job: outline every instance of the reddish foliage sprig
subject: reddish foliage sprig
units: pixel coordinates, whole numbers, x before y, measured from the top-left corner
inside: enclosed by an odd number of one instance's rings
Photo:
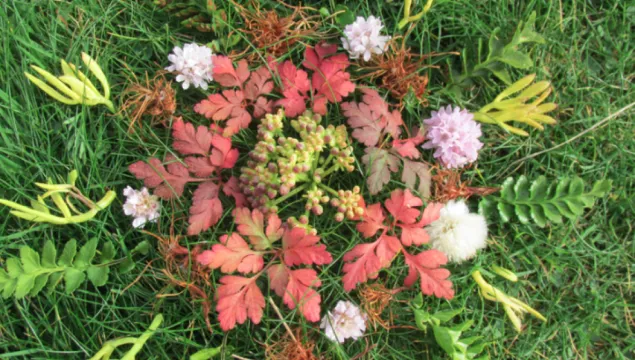
[[[381,270],[389,267],[394,259],[399,253],[403,253],[405,262],[410,271],[404,281],[405,286],[411,286],[419,279],[422,293],[435,296],[440,298],[451,299],[454,295],[451,282],[447,279],[451,273],[447,270],[439,267],[447,263],[447,258],[442,252],[435,250],[425,250],[415,255],[405,250],[410,247],[424,244],[429,241],[429,237],[424,227],[439,218],[441,209],[444,205],[437,203],[429,203],[423,211],[417,209],[423,205],[421,198],[415,196],[408,190],[397,189],[392,192],[390,199],[386,200],[383,207],[379,203],[368,206],[361,222],[357,224],[357,230],[366,238],[374,237],[377,233],[381,233],[374,242],[357,245],[342,257],[345,263],[343,270],[345,274],[342,279],[345,291],[354,290],[358,283],[364,283],[371,279],[375,279]],[[390,219],[386,215],[384,209],[389,213]]]
[[[139,179],[144,181],[145,186],[154,190],[154,194],[166,200],[182,196],[187,183],[199,183],[193,194],[193,202],[190,208],[188,235],[196,235],[216,224],[222,215],[224,209],[218,195],[221,190],[228,196],[232,196],[240,206],[244,201],[244,197],[237,187],[236,178],[230,178],[227,183],[223,183],[221,176],[222,169],[232,169],[238,158],[238,151],[231,148],[231,139],[224,137],[215,131],[215,127],[209,128],[202,126],[196,128],[190,123],[186,123],[179,117],[173,125],[173,148],[179,153],[186,156],[182,162],[178,160],[172,155],[168,155],[163,162],[157,158],[150,158],[147,162],[139,161],[130,165],[128,170]]]
[[[264,297],[255,280],[266,273],[269,280],[270,287],[291,310],[297,308],[307,320],[314,322],[319,321],[321,296],[315,291],[321,284],[316,271],[309,267],[295,268],[301,265],[323,265],[332,262],[332,258],[325,245],[319,244],[320,236],[310,234],[305,228],[284,227],[278,216],[274,214],[265,216],[258,210],[251,211],[246,208],[236,208],[233,213],[238,232],[221,236],[219,244],[213,245],[211,249],[202,252],[196,259],[199,263],[212,269],[217,269],[226,274],[218,281],[222,284],[217,288],[216,295],[220,326],[225,332],[249,319],[256,324],[260,322],[265,304]],[[236,271],[243,275],[256,274],[250,277],[239,275],[230,275]]]
[[[355,84],[350,81],[350,74],[345,71],[349,65],[347,54],[336,54],[337,45],[320,43],[313,48],[307,47],[305,51],[305,59],[302,65],[307,71],[297,68],[290,60],[279,64],[272,59],[267,66],[263,66],[250,73],[246,59],[239,61],[235,69],[228,56],[214,56],[214,80],[227,89],[210,96],[194,106],[195,111],[214,121],[227,121],[224,136],[230,136],[249,126],[252,118],[259,118],[267,113],[271,113],[274,106],[284,107],[287,116],[294,117],[303,113],[307,108],[307,101],[311,102],[311,106],[314,112],[323,115],[327,112],[327,103],[338,103],[355,90]],[[282,99],[273,102],[264,96],[275,91],[282,95]],[[275,88],[269,68],[280,78],[281,88]],[[312,71],[310,79],[308,71]]]
[[[353,128],[352,136],[367,147],[362,162],[370,168],[367,180],[368,187],[371,194],[378,194],[390,180],[392,173],[399,172],[401,163],[403,167],[401,180],[408,188],[418,191],[421,196],[426,197],[430,196],[431,179],[430,166],[421,160],[421,154],[417,148],[425,139],[422,133],[416,128],[412,137],[401,138],[402,134],[407,133],[404,129],[404,123],[400,112],[396,109],[391,109],[377,91],[370,89],[362,89],[363,96],[361,102],[345,102],[341,104],[344,116],[347,117],[349,126]]]

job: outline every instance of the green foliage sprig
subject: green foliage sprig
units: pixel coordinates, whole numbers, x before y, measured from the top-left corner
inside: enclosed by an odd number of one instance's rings
[[[110,98],[110,85],[101,68],[97,62],[87,54],[82,52],[82,60],[91,72],[99,81],[103,90],[102,94],[85,75],[74,65],[68,63],[62,59],[61,64],[63,75],[57,77],[45,70],[34,65],[31,66],[33,70],[40,74],[49,84],[28,73],[25,72],[25,76],[33,83],[50,96],[60,102],[71,105],[82,104],[90,106],[101,104],[105,105],[110,111],[114,113],[115,109]]]
[[[226,18],[226,14],[224,10],[219,10],[213,0],[154,0],[154,4],[166,11],[181,19],[181,25],[187,28],[192,28],[202,32],[216,32],[225,26]]]
[[[64,279],[66,293],[70,294],[74,291],[85,281],[86,277],[97,287],[105,285],[108,280],[109,267],[115,255],[114,245],[109,241],[105,242],[100,253],[98,263],[93,263],[98,242],[97,238],[93,238],[77,251],[77,240],[71,240],[67,243],[58,259],[56,248],[52,241],[48,240],[45,244],[40,255],[29,246],[21,246],[19,258],[10,258],[6,260],[6,271],[0,268],[0,289],[5,299],[13,295],[17,299],[23,298],[27,295],[35,296],[48,284],[48,291],[51,292]]]
[[[511,77],[505,65],[518,69],[527,69],[533,65],[533,61],[527,53],[519,50],[519,46],[526,43],[532,43],[545,44],[545,39],[535,31],[535,24],[536,14],[534,11],[525,23],[521,22],[518,26],[511,40],[505,44],[499,37],[500,28],[496,28],[490,36],[488,46],[488,55],[481,63],[483,43],[479,40],[477,59],[477,63],[473,65],[468,64],[467,48],[462,51],[463,69],[463,73],[454,78],[450,88],[460,92],[460,88],[465,88],[473,85],[473,80],[477,78],[485,78],[492,74],[508,85],[512,83]]]
[[[556,120],[552,117],[544,114],[557,108],[556,103],[542,103],[552,91],[551,84],[547,81],[540,81],[533,84],[532,83],[537,75],[533,74],[525,77],[519,80],[500,93],[492,102],[482,107],[479,111],[474,113],[474,119],[481,122],[486,123],[495,124],[512,133],[524,136],[528,136],[527,132],[518,128],[506,124],[511,121],[515,121],[525,123],[540,130],[544,129],[543,124],[555,124]],[[530,103],[527,102],[535,97],[534,101]],[[510,98],[513,95],[520,92],[517,96]]]
[[[524,175],[516,179],[510,177],[502,185],[500,196],[489,196],[482,199],[479,205],[479,213],[492,216],[495,207],[503,222],[509,222],[516,215],[522,224],[527,224],[532,220],[541,227],[545,227],[548,222],[561,223],[563,217],[573,220],[583,214],[585,208],[592,207],[596,199],[605,195],[611,188],[612,180],[602,180],[595,182],[591,190],[586,193],[584,181],[580,177],[566,178],[562,179],[550,185],[544,176],[539,177],[531,183]]]
[[[51,179],[49,178],[47,183],[35,183],[35,185],[47,191],[42,195],[37,197],[37,201],[31,200],[31,208],[5,199],[0,199],[0,205],[4,205],[13,209],[10,214],[23,219],[34,222],[42,222],[60,225],[75,223],[81,223],[90,220],[100,211],[108,207],[116,197],[116,193],[112,190],[107,192],[104,197],[95,203],[83,195],[79,189],[75,186],[79,173],[75,169],[69,173],[66,184],[53,184]],[[50,196],[62,216],[52,214],[48,206],[44,200]],[[90,209],[82,213],[76,208],[70,200],[71,198],[81,202]],[[67,195],[62,198],[62,194]]]
[[[472,326],[473,321],[469,320],[460,324],[449,326],[441,324],[447,323],[464,310],[462,309],[440,311],[432,314],[422,309],[423,303],[422,295],[418,294],[414,301],[410,304],[415,316],[415,321],[418,328],[426,332],[428,328],[432,328],[435,339],[438,345],[449,355],[451,360],[484,359],[488,359],[487,355],[478,356],[484,349],[487,344],[480,341],[482,336],[474,336],[461,338],[461,335]]]
[[[151,336],[153,336],[156,331],[163,321],[163,316],[160,314],[156,315],[148,329],[143,334],[137,338],[133,337],[128,337],[106,341],[103,346],[90,360],[109,360],[112,355],[117,348],[123,345],[127,345],[131,344],[132,346],[128,352],[120,359],[123,360],[135,360],[137,355]]]

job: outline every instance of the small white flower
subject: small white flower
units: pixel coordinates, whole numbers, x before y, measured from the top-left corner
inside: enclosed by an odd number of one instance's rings
[[[379,34],[384,27],[380,19],[370,16],[367,20],[362,17],[357,17],[355,22],[345,27],[344,32],[345,37],[341,38],[344,47],[349,53],[351,59],[356,59],[363,55],[364,62],[370,60],[372,54],[382,54],[385,48],[387,41],[392,38],[389,36],[383,36]]]
[[[142,229],[147,222],[155,222],[159,218],[161,205],[158,197],[149,193],[148,189],[144,187],[139,191],[128,186],[124,189],[123,194],[126,198],[126,201],[123,206],[124,212],[126,215],[134,217],[133,223],[133,227]]]
[[[366,325],[367,315],[361,312],[360,308],[348,301],[339,301],[333,311],[329,311],[323,318],[319,327],[324,330],[325,336],[331,340],[343,343],[347,338],[351,338],[355,340],[362,336],[366,329]]]
[[[449,201],[441,211],[439,219],[430,224],[426,229],[430,237],[430,243],[433,248],[446,254],[451,262],[459,263],[475,256],[478,250],[486,248],[486,241],[488,232],[485,218],[478,214],[470,213],[466,203],[462,200],[457,201]]]
[[[168,56],[168,60],[172,63],[165,70],[176,73],[176,82],[182,82],[183,89],[187,89],[192,85],[206,90],[209,82],[213,81],[213,62],[212,58],[213,54],[210,48],[206,46],[200,46],[194,43],[190,44],[185,44],[182,48],[177,46],[173,48],[173,53]]]

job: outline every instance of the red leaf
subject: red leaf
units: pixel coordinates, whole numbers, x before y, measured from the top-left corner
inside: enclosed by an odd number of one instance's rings
[[[398,221],[403,224],[414,224],[421,212],[417,207],[422,206],[423,202],[420,198],[415,196],[407,189],[406,190],[396,189],[391,194],[391,198],[385,201],[385,206],[389,213]]]
[[[235,223],[238,224],[237,229],[240,234],[249,237],[250,242],[256,250],[264,250],[270,248],[272,243],[279,240],[282,236],[284,230],[281,227],[281,221],[277,215],[273,214],[267,216],[267,228],[264,227],[264,215],[257,209],[251,211],[246,208],[236,208],[234,212]]]
[[[308,321],[316,322],[320,320],[320,308],[321,296],[314,290],[321,285],[321,281],[318,279],[317,274],[313,269],[288,270],[288,283],[283,297],[283,301],[291,310],[298,306],[300,311]]]
[[[343,103],[342,107],[344,114],[348,119],[348,124],[355,129],[352,134],[353,137],[367,146],[376,146],[383,133],[388,133],[394,138],[398,138],[401,133],[401,128],[403,121],[400,113],[396,110],[390,112],[387,104],[381,96],[375,90],[369,89],[363,89],[363,102],[359,103],[353,102]]]
[[[196,130],[191,123],[184,123],[182,119],[178,118],[176,122],[174,122],[172,135],[174,139],[173,148],[184,155],[196,154],[205,156],[209,155],[210,147],[212,143],[212,135],[207,127],[203,126],[199,126]]]
[[[265,300],[263,295],[256,283],[257,275],[251,278],[247,278],[240,276],[232,276],[228,275],[221,278],[219,281],[222,285],[217,288],[216,294],[217,304],[216,309],[219,314],[219,320],[221,328],[225,331],[230,330],[235,327],[236,323],[241,324],[245,322],[249,317],[255,325],[261,321],[265,304]]]
[[[367,238],[375,235],[378,230],[386,228],[383,223],[385,219],[381,204],[373,204],[366,207],[363,217],[362,221],[357,224],[357,230],[362,233],[363,236]]]
[[[284,98],[276,101],[276,106],[280,106],[284,107],[286,116],[294,117],[303,113],[306,109],[306,101],[308,97],[307,93],[310,89],[310,84],[308,78],[308,74],[302,70],[298,70],[294,64],[290,61],[286,61],[276,67],[282,86],[282,91]]]
[[[190,215],[189,220],[188,235],[196,235],[208,229],[217,223],[222,215],[223,209],[221,201],[218,198],[219,186],[210,181],[201,184],[193,194],[193,202],[190,208]]]
[[[146,187],[155,189],[154,194],[164,199],[170,199],[176,196],[177,197],[182,195],[185,186],[188,182],[193,180],[190,176],[187,168],[178,162],[173,162],[168,165],[167,170],[159,159],[155,158],[151,158],[147,163],[139,161],[130,165],[128,170],[138,179],[143,180]],[[174,157],[167,156],[166,161],[171,161]]]
[[[245,85],[244,90],[246,99],[254,101],[261,95],[266,95],[272,92],[274,85],[272,81],[270,81],[271,77],[271,73],[267,68],[263,66],[252,72],[249,81]]]
[[[246,203],[246,198],[242,192],[239,186],[238,179],[233,176],[224,184],[223,188],[225,195],[234,197],[235,202],[235,206],[238,208],[243,207]]]
[[[224,87],[229,87],[242,86],[249,76],[248,64],[246,60],[241,60],[238,64],[238,68],[235,70],[231,59],[225,56],[213,56],[213,74],[214,80]]]
[[[194,106],[194,111],[205,116],[206,118],[210,118],[215,121],[219,121],[228,120],[225,128],[224,135],[228,137],[236,133],[240,130],[247,127],[251,121],[251,116],[246,109],[247,104],[244,103],[244,93],[240,90],[225,90],[220,94],[210,94],[207,99],[203,100]]]
[[[327,98],[329,102],[334,103],[341,102],[343,98],[347,96],[355,90],[355,84],[350,81],[350,74],[344,71],[339,70],[337,66],[330,62],[324,62],[320,67],[320,71],[314,72],[312,76],[312,87],[316,93],[314,96],[318,97],[323,96]]]
[[[425,138],[422,133],[417,130],[417,135],[414,137],[406,139],[397,139],[393,140],[392,146],[397,152],[400,156],[405,157],[412,159],[416,159],[420,157],[420,153],[417,148],[417,147],[425,141]]]
[[[320,241],[320,237],[308,234],[304,228],[296,227],[290,230],[286,230],[282,238],[283,250],[283,255],[284,261],[287,266],[302,265],[300,264],[311,265],[323,265],[332,262],[331,254],[326,249],[326,245],[322,244],[316,244]]]
[[[337,45],[321,42],[313,48],[309,47],[305,47],[305,59],[302,65],[306,68],[315,71],[319,70],[326,63],[333,65],[336,70],[341,71],[345,70],[349,65],[348,56],[344,53],[331,56],[337,52]]]
[[[396,224],[401,228],[401,241],[404,246],[417,245],[421,245],[429,242],[429,236],[424,227],[430,224],[438,219],[440,215],[440,211],[444,205],[440,203],[429,203],[426,207],[420,220],[416,223],[409,225],[400,223]]]
[[[274,290],[274,291],[278,296],[283,297],[288,283],[289,277],[287,267],[282,264],[277,264],[270,267],[267,272],[269,279],[270,288]]]
[[[452,290],[452,282],[446,279],[450,276],[450,271],[439,267],[447,263],[447,257],[442,252],[435,250],[428,250],[422,252],[415,256],[404,251],[405,262],[409,267],[409,272],[403,283],[407,286],[411,286],[419,277],[422,294],[433,295],[440,298],[444,298],[448,300],[452,299],[454,295],[454,290]]]
[[[257,98],[256,102],[252,104],[254,106],[254,110],[253,113],[254,117],[259,118],[268,113],[272,113],[273,111],[273,101],[268,100],[262,96]]]
[[[264,263],[262,256],[258,252],[251,250],[246,241],[239,235],[235,233],[228,235],[224,235],[220,237],[221,244],[216,244],[212,246],[211,250],[204,251],[200,254],[196,258],[199,263],[212,269],[220,269],[224,273],[231,273],[235,271],[245,274],[252,272],[255,273],[263,269]]]
[[[220,135],[213,135],[211,139],[211,143],[214,148],[210,157],[211,164],[221,168],[233,168],[238,158],[239,154],[237,149],[231,149],[232,144],[231,139],[224,137]]]
[[[184,161],[187,165],[189,171],[198,177],[208,177],[216,171],[217,169],[211,162],[209,157],[197,157],[191,156],[185,158]]]
[[[357,245],[343,256],[343,261],[347,263],[342,267],[345,274],[342,278],[345,291],[350,291],[354,289],[358,283],[363,283],[371,279],[375,279],[381,269],[389,266],[393,258],[401,249],[401,244],[395,236],[381,235],[375,242]]]

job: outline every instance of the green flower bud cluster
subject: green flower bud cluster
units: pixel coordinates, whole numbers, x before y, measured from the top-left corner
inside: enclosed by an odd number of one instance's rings
[[[353,218],[358,211],[357,205],[361,197],[358,187],[352,191],[335,191],[322,182],[335,171],[353,172],[354,168],[353,150],[345,126],[321,125],[322,116],[308,111],[288,123],[296,134],[292,136],[285,133],[285,119],[283,110],[279,110],[277,114],[267,114],[258,126],[258,142],[250,153],[246,166],[242,168],[239,180],[243,191],[252,207],[257,208],[266,213],[274,213],[278,211],[278,204],[290,197],[304,191],[305,207],[306,213],[298,220],[292,219],[299,224],[308,224],[308,214],[321,215],[324,211],[323,205],[334,199],[338,210],[337,218]]]
[[[352,220],[364,215],[364,203],[361,195],[359,186],[355,186],[352,191],[348,190],[338,190],[338,198],[333,198],[330,202],[332,206],[337,208],[337,212],[334,219],[339,222],[345,219]]]

